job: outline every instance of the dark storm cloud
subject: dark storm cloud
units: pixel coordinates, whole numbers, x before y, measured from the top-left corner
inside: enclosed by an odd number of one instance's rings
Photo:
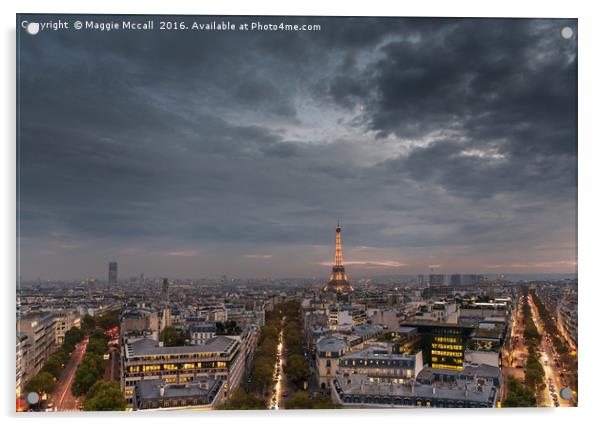
[[[47,271],[35,267],[43,252],[69,260],[69,247],[95,247],[87,257],[137,252],[164,253],[171,259],[182,253],[193,262],[182,276],[220,274],[213,259],[202,263],[189,253],[206,253],[214,246],[226,244],[225,253],[264,261],[261,272],[242,264],[240,274],[270,275],[272,255],[287,245],[300,247],[282,268],[309,275],[322,269],[303,270],[325,259],[313,259],[310,246],[331,244],[330,227],[341,216],[350,245],[376,247],[385,258],[355,259],[356,265],[426,265],[415,253],[468,259],[488,246],[493,256],[511,251],[530,257],[531,246],[572,246],[575,237],[574,218],[576,183],[576,41],[561,38],[559,29],[575,21],[526,20],[287,18],[287,22],[321,24],[320,32],[210,33],[163,32],[145,33],[44,33],[36,37],[20,37],[19,60],[19,217],[23,239],[23,274],[57,276],[61,268]],[[281,18],[261,18],[265,22],[281,22]],[[249,18],[226,18],[240,23]],[[408,263],[395,257],[413,257]]]
[[[479,197],[490,196],[502,191],[525,190],[533,195],[576,187],[576,49],[574,40],[566,40],[559,36],[560,28],[571,23],[564,21],[494,20],[444,21],[438,31],[425,31],[418,36],[390,42],[379,49],[384,56],[361,73],[365,77],[339,75],[332,80],[330,92],[335,102],[346,107],[364,98],[369,105],[364,116],[369,126],[381,138],[392,134],[401,138],[422,138],[435,131],[445,133],[430,145],[385,163],[388,168],[408,173],[415,179],[429,179],[460,195]]]
[[[253,108],[257,107],[266,109],[274,114],[295,119],[296,117],[296,111],[289,98],[283,95],[279,89],[273,85],[267,82],[258,80],[246,80],[240,82],[235,93],[236,98],[243,105]]]

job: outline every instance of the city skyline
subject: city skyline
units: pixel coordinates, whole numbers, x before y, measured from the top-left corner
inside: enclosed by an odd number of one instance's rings
[[[345,231],[345,263],[351,276],[428,273],[431,266],[442,273],[567,273],[576,272],[576,117],[576,36],[565,40],[560,30],[568,25],[577,32],[576,20],[286,18],[291,22],[321,24],[320,32],[278,33],[154,33],[44,32],[35,37],[22,37],[19,52],[19,162],[18,169],[19,273],[22,279],[76,279],[91,275],[105,277],[109,260],[119,262],[119,276],[166,276],[327,277],[334,255],[332,230],[339,216]],[[239,23],[248,18],[223,18]],[[261,18],[267,23],[280,18]]]
[[[99,412],[191,413],[212,410],[320,410],[395,409],[404,410],[536,408],[576,408],[590,392],[579,385],[579,289],[577,254],[577,19],[447,18],[17,14],[16,54],[17,72],[17,221],[14,380],[16,413],[72,413],[89,419]]]

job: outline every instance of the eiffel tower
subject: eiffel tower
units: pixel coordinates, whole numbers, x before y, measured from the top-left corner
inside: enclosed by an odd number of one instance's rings
[[[336,233],[335,256],[335,260],[329,280],[326,284],[323,289],[324,292],[350,292],[354,290],[345,272],[345,269],[343,263],[341,237],[341,228],[339,223],[337,223]]]

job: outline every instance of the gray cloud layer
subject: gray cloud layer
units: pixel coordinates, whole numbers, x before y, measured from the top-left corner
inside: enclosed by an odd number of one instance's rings
[[[378,272],[417,272],[436,262],[446,271],[571,271],[575,269],[577,168],[576,97],[577,39],[563,40],[559,30],[568,25],[577,31],[575,20],[285,18],[287,22],[321,23],[322,32],[194,33],[179,32],[127,33],[44,32],[35,37],[19,35],[19,215],[22,240],[22,277],[69,278],[91,274],[103,275],[108,259],[120,260],[124,273],[148,272],[176,276],[215,276],[223,273],[253,276],[325,275],[322,263],[331,257],[332,228],[337,217],[343,217],[346,257],[360,274],[362,265],[384,265]],[[251,18],[225,18],[240,23]]]

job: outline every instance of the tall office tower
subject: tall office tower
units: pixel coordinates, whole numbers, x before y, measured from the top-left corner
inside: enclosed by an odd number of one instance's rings
[[[429,286],[443,286],[445,283],[445,275],[443,274],[430,274],[429,277]]]
[[[110,285],[114,285],[117,283],[118,275],[117,276],[118,263],[114,261],[110,262],[109,263],[108,280],[108,284]]]
[[[169,283],[167,278],[165,278],[163,279],[162,288],[162,299],[166,304],[169,300]]]
[[[335,262],[329,280],[322,290],[325,292],[331,291],[338,292],[342,292],[353,291],[353,288],[347,277],[343,263],[342,253],[341,232],[341,227],[337,223],[335,243]]]
[[[454,287],[458,287],[462,286],[462,276],[459,274],[452,274],[450,278],[450,286]]]
[[[426,283],[425,278],[426,277],[422,274],[419,274],[417,277],[418,286],[420,287],[424,287]]]
[[[96,281],[95,278],[91,277],[90,276],[87,280],[87,296],[89,300],[92,300],[92,296],[95,286]]]
[[[462,285],[465,286],[475,286],[479,285],[483,277],[482,275],[474,274],[470,274],[466,275],[462,275]]]

